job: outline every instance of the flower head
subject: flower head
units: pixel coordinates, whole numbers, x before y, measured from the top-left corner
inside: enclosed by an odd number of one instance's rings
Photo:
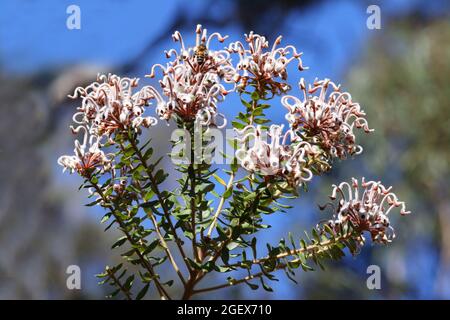
[[[135,78],[121,78],[115,75],[98,75],[98,81],[91,84],[85,88],[80,87],[76,88],[74,94],[70,97],[74,99],[80,97],[82,100],[82,104],[78,109],[73,118],[74,122],[78,124],[88,126],[90,133],[99,136],[106,135],[111,136],[114,132],[132,127],[137,128],[142,125],[147,127],[156,124],[156,119],[152,117],[143,117],[144,108],[154,96],[148,86],[143,88],[135,93],[133,93],[133,89],[137,87],[139,79]]]
[[[63,172],[67,169],[72,173],[76,171],[82,176],[86,177],[91,174],[94,170],[98,169],[102,172],[111,170],[113,155],[107,155],[101,150],[100,150],[98,137],[93,135],[88,138],[88,129],[84,126],[80,126],[76,129],[74,129],[74,133],[78,133],[79,131],[83,131],[83,144],[76,140],[75,141],[74,155],[63,155],[58,159],[58,163],[63,167]]]
[[[366,182],[363,177],[361,185],[357,179],[352,178],[352,183],[342,182],[341,184],[333,186],[333,191],[330,197],[333,200],[337,200],[337,205],[330,203],[334,210],[333,219],[328,222],[328,225],[337,231],[348,223],[358,234],[360,243],[363,244],[365,240],[363,235],[364,231],[369,233],[373,242],[378,243],[389,243],[395,238],[395,234],[388,217],[390,211],[394,208],[400,207],[400,214],[405,215],[411,213],[405,210],[405,202],[400,202],[395,194],[391,191],[392,187],[387,188],[379,182],[372,181]]]
[[[370,132],[374,130],[369,129],[365,114],[361,109],[359,104],[352,101],[351,95],[347,92],[342,92],[339,87],[328,79],[318,81],[317,79],[307,91],[304,79],[301,79],[299,85],[304,95],[303,100],[293,96],[283,96],[282,103],[288,110],[286,117],[292,129],[301,133],[305,140],[318,145],[332,156],[343,159],[350,155],[358,154],[362,152],[362,147],[356,144],[353,128],[363,128],[365,132]],[[330,87],[332,92],[327,92]]]
[[[269,176],[285,180],[290,186],[298,186],[304,182],[309,181],[312,177],[312,172],[306,165],[308,156],[317,152],[309,143],[300,141],[293,141],[289,142],[293,137],[290,131],[283,133],[283,125],[272,125],[269,130],[269,133],[265,134],[260,126],[248,126],[238,133],[242,136],[238,139],[241,143],[240,147],[236,152],[236,156],[240,161],[243,168],[253,173],[257,173],[264,176]],[[252,139],[254,143],[250,146],[248,142]],[[271,137],[268,143],[267,136]]]
[[[217,104],[222,101],[227,94],[234,90],[234,86],[229,89],[225,88],[224,83],[233,83],[235,72],[228,52],[224,50],[211,50],[210,45],[211,41],[216,37],[221,44],[227,37],[216,33],[207,36],[207,30],[198,25],[196,31],[196,44],[192,47],[186,47],[181,34],[177,30],[173,35],[173,40],[180,43],[181,47],[179,51],[172,49],[166,52],[166,56],[173,59],[164,66],[156,63],[152,68],[149,77],[153,78],[157,67],[162,70],[162,78],[159,82],[162,90],[162,95],[153,89],[153,93],[157,100],[157,112],[161,119],[169,120],[175,116],[185,122],[189,122],[199,119],[204,125],[215,124],[216,116],[223,116],[217,112]]]
[[[240,58],[237,68],[238,72],[236,79],[239,83],[239,89],[243,90],[247,84],[252,82],[256,85],[258,92],[262,93],[268,90],[273,94],[280,94],[289,90],[289,86],[286,82],[287,78],[287,67],[290,62],[297,59],[299,71],[305,69],[302,65],[301,55],[294,46],[278,47],[281,42],[282,37],[280,35],[274,42],[271,49],[269,49],[269,44],[265,37],[251,32],[245,36],[246,46],[239,41],[231,44],[227,50],[231,53],[238,53]]]

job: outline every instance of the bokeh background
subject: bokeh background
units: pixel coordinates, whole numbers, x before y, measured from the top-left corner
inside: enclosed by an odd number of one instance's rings
[[[388,248],[368,244],[359,256],[345,258],[342,262],[328,264],[328,270],[297,274],[298,286],[280,275],[281,281],[273,283],[274,293],[252,291],[245,285],[208,294],[208,298],[315,299],[446,299],[450,298],[450,38],[450,7],[448,1],[399,0],[395,1],[311,1],[289,0],[279,1],[213,0],[117,1],[73,1],[2,0],[0,7],[0,299],[102,299],[107,289],[98,285],[95,275],[118,259],[118,253],[109,249],[115,234],[104,233],[99,221],[101,209],[83,206],[87,195],[77,189],[82,180],[74,175],[62,174],[56,162],[59,155],[71,152],[73,138],[68,128],[76,104],[65,99],[77,85],[85,85],[94,80],[98,72],[143,77],[153,63],[164,62],[163,51],[172,47],[171,34],[178,29],[191,40],[196,23],[200,23],[209,29],[230,35],[231,40],[242,39],[242,34],[252,30],[274,40],[278,34],[284,35],[283,43],[292,44],[304,52],[303,61],[310,69],[299,75],[293,68],[290,74],[294,88],[298,78],[328,77],[343,85],[363,107],[375,132],[369,136],[359,135],[366,152],[354,159],[337,163],[332,173],[316,179],[287,214],[271,216],[268,222],[273,226],[260,240],[274,243],[291,231],[298,235],[324,217],[315,204],[324,203],[333,183],[363,176],[392,185],[414,214],[406,218],[392,217],[398,236]],[[66,267],[73,264],[80,265],[82,272],[82,290],[66,289]],[[382,290],[367,290],[367,266],[377,264],[382,270]],[[81,7],[81,30],[70,30],[66,28],[67,8],[72,3]],[[381,10],[381,30],[369,30],[366,25],[369,4],[378,4]],[[162,153],[166,152],[168,128],[162,124],[152,134]],[[223,112],[231,118],[239,107],[238,99],[228,99],[223,105]],[[284,122],[284,109],[275,103],[270,116],[274,122]]]

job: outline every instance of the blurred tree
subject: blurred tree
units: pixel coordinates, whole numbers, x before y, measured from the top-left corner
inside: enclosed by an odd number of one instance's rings
[[[428,241],[440,249],[440,266],[436,273],[435,289],[435,297],[448,298],[450,293],[450,279],[448,275],[450,271],[450,200],[449,196],[450,162],[450,103],[450,42],[450,24],[449,19],[427,22],[415,16],[408,19],[393,22],[382,36],[376,38],[370,46],[360,66],[354,68],[350,73],[350,91],[363,103],[370,120],[371,127],[376,129],[374,136],[363,141],[366,148],[364,158],[368,160],[369,168],[381,177],[386,177],[398,187],[403,183],[400,193],[410,205],[415,217],[407,221],[403,220],[402,235],[403,243],[412,244],[416,241]],[[430,260],[429,268],[433,267]]]
[[[50,124],[54,110],[48,107],[54,104],[47,90],[53,81],[42,81],[47,77],[25,78],[0,75],[0,111],[4,116],[0,117],[0,195],[0,298],[5,299],[25,298],[26,299],[90,297],[101,297],[103,289],[86,284],[96,282],[93,273],[102,270],[103,264],[96,269],[95,264],[98,258],[103,263],[105,255],[109,254],[105,249],[107,245],[101,227],[94,221],[80,217],[79,212],[74,212],[66,205],[71,197],[55,187],[52,172],[56,158],[48,152],[53,141],[50,137],[56,127]],[[82,272],[82,291],[71,291],[66,288],[66,267],[72,264],[80,265]],[[95,270],[88,272],[89,267]]]

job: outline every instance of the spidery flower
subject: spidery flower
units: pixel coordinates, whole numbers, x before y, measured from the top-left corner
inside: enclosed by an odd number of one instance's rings
[[[315,80],[312,86],[311,85],[307,91],[304,79],[301,79],[299,86],[304,95],[303,100],[293,96],[287,95],[282,98],[282,103],[288,110],[286,117],[293,131],[300,132],[307,142],[318,145],[332,156],[343,159],[350,155],[358,154],[362,152],[362,147],[356,144],[355,136],[353,131],[355,127],[364,129],[367,133],[374,130],[369,129],[365,114],[358,103],[353,102],[351,96],[348,92],[342,92],[339,87],[328,79],[320,80]],[[331,92],[327,91],[331,88]]]
[[[235,77],[236,81],[239,82],[238,88],[243,91],[248,83],[255,83],[258,93],[263,93],[268,90],[273,94],[281,94],[287,92],[290,87],[286,82],[287,78],[287,67],[290,62],[297,59],[299,71],[305,69],[302,65],[301,55],[294,46],[279,47],[282,38],[280,35],[269,50],[269,44],[265,37],[251,32],[245,37],[246,45],[239,41],[231,44],[227,49],[230,53],[238,53],[240,59],[237,68],[238,72]]]
[[[238,132],[239,136],[240,148],[236,150],[236,155],[244,169],[252,173],[257,173],[264,176],[268,176],[284,180],[291,186],[297,186],[312,179],[312,172],[306,165],[308,156],[315,154],[315,150],[309,143],[302,141],[287,141],[294,138],[289,130],[283,134],[283,125],[272,125],[266,135],[260,126],[248,126]],[[267,141],[268,135],[270,138],[270,142]],[[252,142],[251,146],[249,142]]]
[[[230,54],[225,50],[214,50],[210,48],[211,41],[216,37],[221,44],[227,37],[216,33],[207,36],[207,30],[198,25],[196,29],[196,43],[194,47],[186,47],[181,34],[177,31],[172,35],[173,40],[180,43],[180,51],[173,49],[166,51],[166,57],[173,59],[164,66],[160,64],[154,65],[148,77],[154,78],[157,67],[162,70],[162,78],[159,82],[162,90],[162,94],[152,88],[152,92],[157,100],[157,113],[161,119],[169,120],[175,117],[184,122],[191,122],[197,119],[205,125],[216,124],[216,116],[222,117],[225,124],[225,118],[217,110],[217,104],[222,101],[229,92],[233,91],[235,86],[234,82],[235,70],[231,63]],[[223,83],[230,83],[231,88],[226,89]]]
[[[337,203],[329,203],[334,209],[333,219],[328,222],[328,225],[338,232],[344,225],[348,224],[357,232],[359,243],[364,244],[365,240],[363,233],[368,231],[373,242],[385,244],[391,242],[395,237],[394,230],[390,224],[388,216],[392,209],[400,207],[400,214],[405,215],[411,213],[405,210],[405,202],[400,202],[395,194],[391,191],[392,187],[387,188],[379,182],[371,181],[366,182],[363,177],[360,185],[357,179],[352,178],[352,183],[343,182],[337,186],[333,184],[333,191],[330,197],[334,202],[335,199]]]
[[[113,143],[114,134],[130,128],[138,131],[141,125],[147,127],[156,124],[156,118],[150,117],[143,117],[144,109],[153,97],[152,91],[145,87],[135,93],[131,92],[138,84],[138,79],[123,78],[110,74],[106,75],[99,75],[97,81],[84,88],[80,87],[76,88],[71,98],[81,98],[81,104],[72,118],[77,127],[71,127],[74,134],[83,132],[83,143],[75,140],[74,155],[64,155],[57,160],[59,164],[72,172],[76,171],[81,175],[86,177],[98,168],[100,172],[111,171],[113,155],[107,155],[101,150],[103,137],[107,137]]]
[[[74,155],[63,155],[58,159],[58,163],[63,167],[63,171],[68,170],[72,173],[76,171],[80,176],[86,177],[93,173],[93,171],[97,169],[101,172],[111,171],[113,158],[113,154],[106,155],[100,148],[98,137],[93,135],[89,136],[87,127],[83,126],[79,126],[77,129],[73,129],[74,133],[83,132],[83,141],[81,144],[78,139],[75,142]]]
[[[137,87],[139,79],[133,78],[121,78],[115,75],[110,74],[108,75],[98,75],[98,81],[91,84],[85,88],[80,87],[76,88],[74,93],[71,98],[81,98],[82,103],[73,117],[73,119],[76,124],[88,126],[90,133],[99,137],[105,135],[110,136],[114,133],[131,127],[136,129],[142,126],[148,127],[157,123],[156,119],[152,117],[143,117],[144,107],[149,105],[149,100],[154,98],[152,90],[147,86],[133,94],[133,89]]]

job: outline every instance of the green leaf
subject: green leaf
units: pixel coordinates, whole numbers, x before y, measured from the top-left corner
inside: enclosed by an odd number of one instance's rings
[[[156,194],[152,191],[154,190],[149,190],[145,195],[143,198],[144,201],[148,201]]]
[[[103,223],[110,219],[111,215],[111,212],[106,213],[103,217],[102,216],[101,223]]]
[[[140,204],[140,207],[145,208],[149,208],[153,210],[158,203],[159,205],[159,200],[152,200],[154,201],[150,201],[143,203]]]
[[[98,199],[94,201],[87,204],[85,205],[89,207],[94,206],[101,202],[102,199]]]
[[[269,292],[273,292],[273,289],[265,283],[262,277],[260,278],[261,280],[261,284],[262,282],[263,289]]]
[[[214,197],[219,198],[220,198],[220,195],[214,190],[212,190],[211,193]]]
[[[260,106],[259,106],[253,110],[253,116],[260,116],[264,115],[263,112],[264,109]]]
[[[216,229],[219,235],[219,240],[222,240],[227,239],[227,236],[225,232],[219,224],[217,224],[216,227]]]
[[[327,224],[325,224],[324,227],[325,231],[330,235],[334,236],[334,232],[332,228]]]
[[[300,239],[300,243],[303,249],[306,250],[307,246],[307,245],[304,239]]]
[[[229,188],[224,192],[223,197],[224,199],[228,199],[232,194],[232,188]]]
[[[250,244],[254,258],[256,259],[257,257],[257,253],[256,244],[257,242],[256,237],[253,237],[251,241],[251,244]]]
[[[149,288],[150,283],[147,283],[139,292],[136,297],[136,300],[141,300],[146,294]]]
[[[196,262],[189,258],[186,258],[186,260],[191,267],[197,270],[202,270],[202,265]]]
[[[128,237],[124,236],[120,238],[112,245],[111,249],[113,249],[117,247],[119,247],[125,243],[127,239],[127,238]]]
[[[255,118],[254,121],[256,124],[264,124],[270,122],[270,120],[261,118]]]
[[[301,263],[301,268],[302,266],[303,271],[307,272],[308,271],[314,271],[314,269],[306,264],[307,263]]]
[[[165,173],[163,169],[159,169],[156,173],[154,177],[155,179],[156,184],[159,184],[163,182],[168,175]]]
[[[230,242],[230,243],[226,245],[228,246],[226,246],[229,251],[230,249],[230,251],[235,249],[235,248],[239,246],[239,243],[237,242]]]
[[[222,249],[221,256],[222,261],[226,264],[228,264],[229,258],[229,252],[228,247],[227,249],[226,247]]]
[[[214,190],[215,185],[212,183],[207,183],[200,185],[199,188],[201,193],[205,193],[205,194],[213,190]]]
[[[316,229],[312,229],[312,234],[315,240],[319,243],[320,243],[320,238],[318,234]]]
[[[152,252],[159,244],[159,239],[156,239],[153,241],[148,245],[143,253],[143,255],[146,255]]]
[[[145,161],[146,160],[150,159],[153,153],[153,149],[151,148],[150,148],[145,152],[144,157]]]
[[[252,107],[251,103],[248,102],[241,98],[241,102],[245,107],[251,109],[249,108],[253,108]]]
[[[130,257],[137,252],[135,250],[134,248],[132,249],[131,249],[126,252],[121,254],[121,256],[126,257]]]
[[[120,291],[120,289],[118,289],[114,291],[110,294],[105,297],[107,298],[112,298],[117,295]]]
[[[161,284],[166,285],[170,287],[173,285],[174,281],[175,280],[170,280],[164,283]]]
[[[216,174],[211,175],[216,179],[217,182],[224,186],[226,186],[226,185],[225,181]]]
[[[247,126],[244,124],[240,123],[236,121],[232,121],[232,126],[235,128],[240,130],[245,128]]]
[[[251,282],[245,281],[244,281],[252,290],[256,290],[260,287],[258,285],[250,283]]]
[[[135,154],[136,152],[134,148],[130,143],[125,149],[124,155],[127,156],[131,156]]]
[[[124,288],[129,289],[132,287],[133,283],[135,277],[133,273],[132,275],[129,276],[126,280],[124,284]]]
[[[295,249],[295,242],[293,236],[291,232],[288,233],[288,238],[294,249]]]
[[[293,276],[296,274],[293,271],[285,270],[285,273],[288,278],[293,282],[296,284],[298,284],[298,283]],[[297,265],[296,269],[298,267]]]

